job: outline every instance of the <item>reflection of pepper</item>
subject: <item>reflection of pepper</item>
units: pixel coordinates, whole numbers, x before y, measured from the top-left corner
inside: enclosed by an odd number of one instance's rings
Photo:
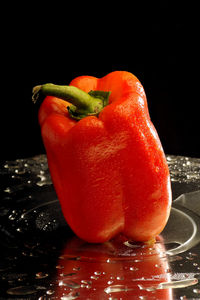
[[[132,244],[128,247],[123,244],[123,237],[118,237],[106,243],[97,245],[85,243],[79,239],[75,237],[68,241],[65,246],[57,263],[57,271],[56,278],[58,285],[55,290],[54,296],[61,300],[62,295],[70,296],[76,295],[78,299],[107,299],[158,299],[173,300],[172,289],[162,286],[162,285],[170,281],[169,265],[165,253],[165,249],[162,241],[158,241],[152,247],[142,244]]]
[[[40,108],[39,119],[43,139],[47,154],[49,167],[55,188],[62,207],[63,213],[68,223],[76,234],[83,239],[90,242],[105,242],[120,232],[134,240],[143,241],[150,240],[160,233],[166,224],[169,215],[171,203],[171,194],[169,172],[164,153],[158,136],[149,116],[145,93],[141,84],[133,74],[127,72],[115,71],[100,79],[88,76],[82,76],[73,80],[69,86],[63,87],[48,84],[34,88],[34,99],[41,93],[47,95]],[[68,108],[69,103],[58,98],[62,98],[74,104]],[[108,93],[89,91],[97,91],[111,92],[110,97]]]

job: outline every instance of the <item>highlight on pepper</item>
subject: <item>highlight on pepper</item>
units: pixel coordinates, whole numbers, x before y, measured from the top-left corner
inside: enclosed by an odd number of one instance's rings
[[[115,71],[101,78],[89,76],[81,76],[73,79],[69,85],[63,86],[48,84],[38,86],[33,89],[33,101],[44,98],[39,110],[38,117],[41,128],[41,133],[47,156],[49,169],[54,187],[61,205],[63,214],[68,224],[77,236],[88,242],[101,243],[109,240],[117,235],[121,234],[134,241],[146,242],[152,240],[161,233],[167,223],[171,207],[171,191],[169,171],[164,152],[157,132],[150,119],[145,92],[141,83],[132,73],[121,71]]]

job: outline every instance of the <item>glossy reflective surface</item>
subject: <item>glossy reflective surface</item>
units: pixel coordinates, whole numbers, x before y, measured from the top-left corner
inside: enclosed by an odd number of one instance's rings
[[[200,159],[194,159],[185,157],[167,156],[171,177],[173,192],[173,206],[168,224],[154,245],[150,245],[130,242],[120,236],[105,244],[90,245],[77,238],[68,227],[62,215],[59,203],[52,185],[47,165],[46,156],[42,155],[34,158],[7,162],[3,162],[0,168],[1,185],[0,212],[0,242],[1,246],[0,271],[0,299],[101,299],[200,299],[200,163]]]

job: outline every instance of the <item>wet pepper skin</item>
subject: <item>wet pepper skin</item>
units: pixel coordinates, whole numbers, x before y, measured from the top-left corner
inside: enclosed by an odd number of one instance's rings
[[[81,89],[87,93],[91,90],[111,91],[108,105],[102,110],[98,116],[88,116],[78,121],[71,118],[67,110],[68,102],[48,95],[40,106],[39,115],[39,120],[43,140],[46,150],[51,177],[60,202],[65,219],[74,232],[82,239],[89,242],[99,243],[104,242],[121,233],[135,241],[144,241],[151,240],[161,232],[165,226],[169,216],[171,205],[171,192],[169,172],[164,152],[157,133],[150,119],[144,90],[141,84],[132,73],[121,71],[115,71],[100,79],[89,76],[81,76],[74,79],[70,84]]]

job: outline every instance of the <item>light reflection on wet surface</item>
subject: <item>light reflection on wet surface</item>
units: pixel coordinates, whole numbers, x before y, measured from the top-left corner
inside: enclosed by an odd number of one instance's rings
[[[101,245],[90,245],[75,237],[64,221],[51,181],[47,166],[46,155],[41,155],[34,158],[5,162],[0,167],[1,186],[0,219],[0,237],[2,252],[0,263],[0,299],[26,297],[30,299],[158,299],[199,299],[200,291],[200,237],[199,233],[200,223],[199,203],[200,199],[200,159],[172,156],[167,156],[171,176],[174,199],[172,212],[167,226],[154,245],[149,245],[131,242],[120,236],[109,242]]]

